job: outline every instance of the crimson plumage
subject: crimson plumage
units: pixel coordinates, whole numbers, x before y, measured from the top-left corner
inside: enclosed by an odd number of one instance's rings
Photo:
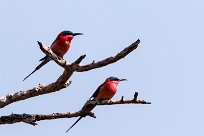
[[[94,101],[109,100],[115,95],[117,91],[117,87],[120,81],[124,81],[127,79],[120,79],[116,77],[110,77],[106,79],[105,82],[100,85],[89,99],[84,105],[85,106],[83,106],[81,111],[85,112],[89,112],[94,109],[96,105],[92,104],[90,106],[90,101]],[[73,126],[77,124],[76,123],[80,121],[84,116],[80,116],[82,117],[79,117],[77,121],[65,132],[67,132],[73,127],[75,127]]]
[[[70,31],[63,31],[60,33],[59,34],[55,40],[52,44],[50,48],[54,54],[55,53],[58,56],[62,58],[66,54],[70,47],[71,42],[74,37],[74,36],[78,35],[82,35],[82,33],[74,33]],[[46,56],[43,58],[39,60],[42,61],[35,69],[35,70],[31,72],[28,76],[25,77],[23,81],[25,80],[36,71],[38,70],[52,59],[47,56]]]

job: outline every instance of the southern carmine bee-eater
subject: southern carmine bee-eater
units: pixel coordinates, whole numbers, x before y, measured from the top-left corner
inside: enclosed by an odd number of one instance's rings
[[[81,33],[74,33],[70,31],[63,31],[60,33],[59,34],[55,40],[52,44],[50,48],[52,51],[53,52],[58,56],[62,58],[66,54],[70,47],[72,39],[75,37],[73,36],[80,35],[84,35]],[[45,57],[39,60],[39,61],[43,61],[35,68],[35,70],[31,72],[28,76],[25,77],[23,81],[25,80],[36,71],[38,70],[47,63],[51,60],[51,58],[47,56],[45,56]]]
[[[81,111],[85,111],[88,112],[94,109],[96,105],[95,104],[87,105],[91,102],[89,101],[98,101],[107,100],[111,100],[111,98],[115,95],[117,91],[117,87],[120,81],[125,81],[128,79],[120,79],[116,77],[110,77],[106,79],[104,83],[101,84],[93,94],[84,105],[81,110]],[[65,132],[67,132],[83,118],[85,116],[81,117],[83,116],[79,117],[77,121]]]

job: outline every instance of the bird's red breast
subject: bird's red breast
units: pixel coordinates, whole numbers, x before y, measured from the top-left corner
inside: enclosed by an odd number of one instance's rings
[[[117,91],[117,86],[119,82],[117,81],[105,81],[105,82],[100,88],[99,95],[98,93],[97,99],[102,100],[109,100],[114,96]]]
[[[53,52],[60,57],[64,58],[62,57],[66,54],[70,47],[71,41],[73,38],[73,36],[71,35],[65,35],[59,34],[58,36],[51,46],[52,47],[50,47]]]

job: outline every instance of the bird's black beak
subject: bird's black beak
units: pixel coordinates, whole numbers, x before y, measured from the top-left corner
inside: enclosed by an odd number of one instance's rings
[[[119,81],[127,81],[127,79],[119,79]]]
[[[74,36],[79,35],[84,35],[81,33],[73,33],[72,35]]]

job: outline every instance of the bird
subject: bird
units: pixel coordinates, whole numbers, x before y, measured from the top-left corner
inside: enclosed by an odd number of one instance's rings
[[[115,95],[117,91],[117,87],[119,83],[119,82],[128,80],[126,79],[120,79],[116,77],[112,76],[110,77],[108,77],[96,90],[93,94],[87,101],[84,105],[81,110],[82,112],[86,112],[86,113],[91,111],[92,110],[96,107],[96,104],[91,104],[90,106],[90,101],[96,101],[111,100],[114,95]],[[86,117],[86,115],[84,116],[79,117],[75,123],[70,127],[69,128],[66,132],[66,133],[72,128],[84,117]]]
[[[66,54],[70,47],[72,39],[76,36],[79,35],[84,35],[81,33],[74,33],[70,31],[63,31],[59,33],[57,37],[51,45],[50,48],[54,54],[55,53],[58,57],[64,58],[62,57]],[[27,76],[22,80],[24,81],[35,72],[40,69],[40,68],[46,64],[51,60],[53,60],[48,56],[46,54],[46,56],[39,60],[40,61],[42,62]]]

